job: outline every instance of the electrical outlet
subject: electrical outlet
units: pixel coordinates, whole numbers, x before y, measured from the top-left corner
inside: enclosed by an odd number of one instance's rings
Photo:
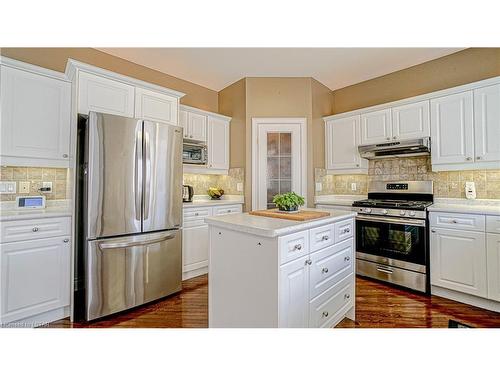
[[[322,183],[318,182],[319,183],[315,183],[315,190],[318,192],[322,191]]]
[[[236,188],[238,192],[242,192],[243,190],[243,183],[237,183],[237,187]]]
[[[22,181],[20,182],[19,183],[19,193],[28,194],[30,191],[30,182],[28,181]]]
[[[0,194],[15,194],[16,192],[16,182],[14,181],[0,181]]]
[[[357,189],[357,183],[351,183],[351,189],[352,191],[356,191]]]
[[[52,182],[42,182],[42,185],[40,191],[44,193],[51,193],[52,191]]]

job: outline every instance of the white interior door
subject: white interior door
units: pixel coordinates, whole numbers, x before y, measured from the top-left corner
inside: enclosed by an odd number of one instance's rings
[[[253,175],[253,198],[252,209],[259,209],[274,208],[272,201],[275,195],[292,191],[306,198],[306,143],[305,129],[306,119],[253,119],[253,158],[254,162]]]

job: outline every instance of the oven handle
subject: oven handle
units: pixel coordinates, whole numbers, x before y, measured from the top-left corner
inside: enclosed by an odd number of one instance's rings
[[[412,219],[399,219],[387,217],[383,217],[367,215],[359,215],[359,213],[356,217],[356,220],[365,221],[375,222],[390,223],[408,225],[410,225],[422,227],[426,227],[426,221],[424,220]]]

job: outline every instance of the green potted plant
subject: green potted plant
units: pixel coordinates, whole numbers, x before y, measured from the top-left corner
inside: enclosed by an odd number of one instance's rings
[[[294,212],[298,211],[299,207],[305,204],[305,202],[303,197],[299,195],[294,192],[286,192],[288,193],[281,194],[274,196],[273,201],[276,205],[280,211],[289,212]]]

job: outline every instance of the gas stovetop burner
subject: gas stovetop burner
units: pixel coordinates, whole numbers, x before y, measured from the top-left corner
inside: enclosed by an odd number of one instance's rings
[[[405,208],[415,210],[423,210],[433,202],[423,201],[408,201],[404,200],[382,199],[364,199],[366,200],[355,201],[353,204],[354,207],[367,207],[390,208]]]

